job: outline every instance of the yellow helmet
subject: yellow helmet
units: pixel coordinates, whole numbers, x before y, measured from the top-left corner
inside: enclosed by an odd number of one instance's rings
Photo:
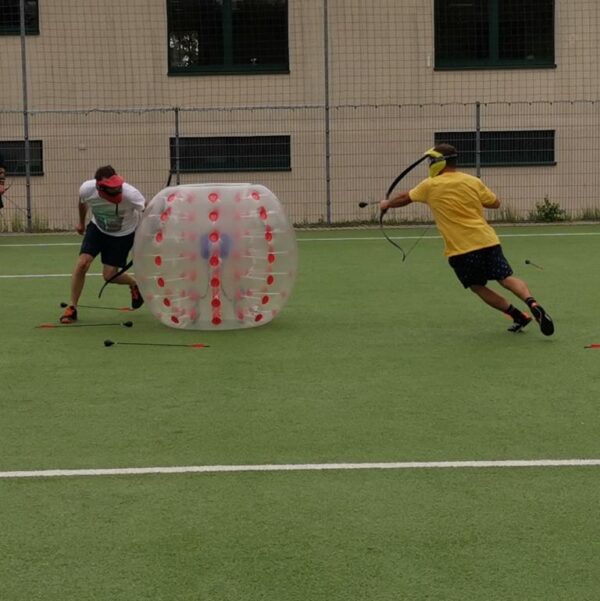
[[[424,155],[429,157],[429,177],[435,177],[441,173],[447,164],[445,159],[452,158],[456,158],[458,154],[445,155],[438,151],[433,147],[425,152]]]

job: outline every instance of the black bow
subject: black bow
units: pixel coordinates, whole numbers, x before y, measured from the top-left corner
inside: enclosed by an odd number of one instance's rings
[[[134,261],[129,261],[127,264],[111,277],[105,281],[99,292],[98,297],[100,299],[103,292],[107,285],[123,274],[132,267]]]
[[[388,236],[383,226],[383,219],[388,209],[380,210],[379,222],[381,231],[385,238],[402,253],[402,261],[404,262],[408,256],[429,229],[430,225],[427,226],[427,227],[421,235],[409,249],[407,252],[397,243]],[[429,156],[424,155],[405,169],[396,177],[387,190],[385,197],[387,200],[400,181],[417,166]]]

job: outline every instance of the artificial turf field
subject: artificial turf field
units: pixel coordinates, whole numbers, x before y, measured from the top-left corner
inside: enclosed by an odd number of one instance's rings
[[[68,291],[79,238],[71,235],[0,236],[1,353],[0,454],[0,599],[9,601],[166,600],[247,601],[596,600],[600,599],[600,465],[375,469],[349,469],[73,476],[7,477],[7,472],[60,469],[408,462],[600,459],[600,351],[583,347],[600,341],[600,314],[598,310],[600,225],[497,228],[507,257],[554,318],[557,334],[546,339],[533,322],[521,335],[505,331],[510,322],[461,287],[442,255],[442,243],[432,229],[406,260],[374,230],[298,232],[300,270],[290,302],[272,323],[251,330],[219,332],[179,331],[162,326],[143,308],[133,313],[81,309],[80,324],[133,319],[134,327],[38,329],[35,325],[57,320]],[[205,343],[208,349],[102,345],[106,337],[120,342]],[[128,303],[128,289],[109,285],[101,303],[118,307]],[[96,304],[101,278],[89,275],[81,304]],[[420,229],[393,230],[391,236],[420,236]],[[544,269],[525,265],[526,258]]]

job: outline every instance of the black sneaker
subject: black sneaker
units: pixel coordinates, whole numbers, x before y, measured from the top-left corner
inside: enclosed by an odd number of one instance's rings
[[[526,326],[533,320],[527,313],[521,313],[522,317],[519,319],[515,319],[512,324],[508,329],[509,332],[515,332],[513,333],[521,332],[525,326]]]
[[[62,315],[59,320],[61,324],[69,324],[74,323],[77,319],[77,310],[74,306],[70,305],[65,308],[63,315]]]
[[[138,309],[144,304],[144,300],[139,289],[137,285],[132,285],[134,286],[130,286],[131,298],[131,305],[132,309]]]
[[[549,315],[542,306],[534,302],[530,307],[530,308],[534,316],[540,327],[541,332],[545,335],[549,336],[553,334],[555,330],[552,318]]]

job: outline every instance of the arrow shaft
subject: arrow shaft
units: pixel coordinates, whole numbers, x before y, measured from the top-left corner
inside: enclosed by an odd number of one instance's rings
[[[155,346],[176,347],[199,348],[205,348],[209,346],[207,345],[185,344],[160,343],[153,343],[131,342],[114,342],[115,345],[128,345],[151,346]]]

